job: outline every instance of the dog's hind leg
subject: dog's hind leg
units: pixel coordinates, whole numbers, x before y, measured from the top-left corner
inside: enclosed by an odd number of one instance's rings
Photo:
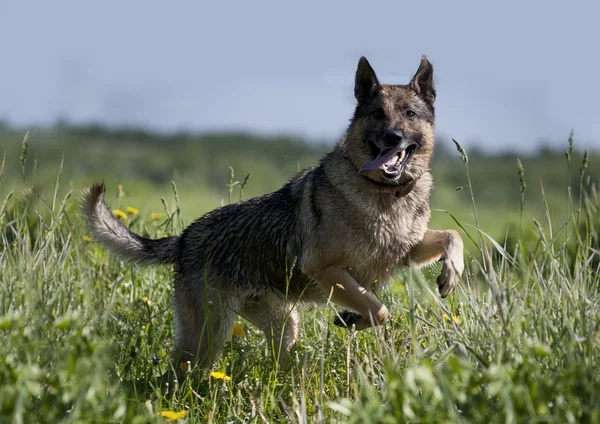
[[[254,299],[246,301],[240,315],[255,325],[264,332],[266,338],[267,346],[274,359],[278,362],[281,368],[285,368],[288,362],[290,350],[296,341],[298,334],[299,321],[296,309],[290,304],[276,296],[268,295],[264,295]]]
[[[179,374],[187,367],[187,362],[205,369],[209,368],[220,353],[225,342],[231,335],[231,329],[241,303],[239,299],[214,289],[208,288],[201,290],[191,290],[183,284],[176,284],[173,299],[175,343],[175,347],[172,358],[174,366]]]

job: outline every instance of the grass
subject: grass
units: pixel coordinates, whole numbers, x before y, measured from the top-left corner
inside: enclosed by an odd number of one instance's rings
[[[421,270],[402,270],[381,296],[394,317],[382,328],[361,332],[348,332],[333,326],[334,308],[303,307],[300,339],[293,351],[294,364],[288,372],[279,372],[268,354],[263,335],[241,319],[223,355],[207,373],[196,370],[180,387],[162,385],[159,378],[168,366],[168,356],[172,346],[171,269],[131,267],[111,257],[88,239],[77,206],[78,189],[63,186],[60,169],[53,180],[54,190],[38,197],[31,175],[26,174],[27,154],[23,155],[23,190],[14,193],[0,208],[0,422],[162,422],[182,415],[181,422],[344,422],[377,423],[416,422],[600,422],[600,321],[599,196],[582,174],[576,187],[565,181],[564,200],[575,212],[565,221],[554,218],[548,209],[545,219],[536,221],[533,230],[521,231],[518,211],[509,242],[497,242],[485,235],[485,220],[477,224],[439,211],[460,230],[470,251],[463,283],[449,299],[441,301],[434,288],[439,265]],[[184,225],[175,193],[163,207],[161,219],[153,219],[147,211],[124,218],[132,229],[151,238],[180,232]],[[116,209],[140,204],[131,200],[136,188],[114,189],[110,205]],[[573,162],[570,156],[566,165],[573,174],[582,166]],[[467,192],[477,214],[477,190]],[[528,196],[524,182],[514,190]],[[237,200],[239,184],[233,185],[232,200]],[[582,189],[581,204],[571,194]],[[467,172],[473,161],[463,160]]]

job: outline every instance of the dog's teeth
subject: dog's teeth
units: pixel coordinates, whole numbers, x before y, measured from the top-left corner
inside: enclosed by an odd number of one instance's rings
[[[406,152],[407,151],[403,150],[401,151],[399,157],[401,162],[403,160],[406,153]]]

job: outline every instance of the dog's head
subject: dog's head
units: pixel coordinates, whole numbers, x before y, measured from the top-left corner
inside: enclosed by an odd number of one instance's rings
[[[375,182],[392,186],[400,186],[417,180],[429,167],[430,158],[434,147],[434,103],[436,95],[432,65],[428,58],[423,56],[418,70],[408,85],[393,85],[381,84],[366,58],[361,57],[356,74],[355,85],[356,109],[346,137],[346,156],[354,165],[360,174]]]

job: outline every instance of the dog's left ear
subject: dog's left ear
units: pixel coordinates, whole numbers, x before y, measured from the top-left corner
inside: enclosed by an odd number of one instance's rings
[[[355,77],[355,97],[359,104],[372,97],[376,92],[379,87],[379,82],[373,69],[366,58],[362,56],[359,61]]]
[[[412,79],[409,85],[419,96],[429,104],[433,106],[436,96],[436,92],[434,82],[434,75],[432,63],[430,61],[426,56],[422,56],[419,68]]]

